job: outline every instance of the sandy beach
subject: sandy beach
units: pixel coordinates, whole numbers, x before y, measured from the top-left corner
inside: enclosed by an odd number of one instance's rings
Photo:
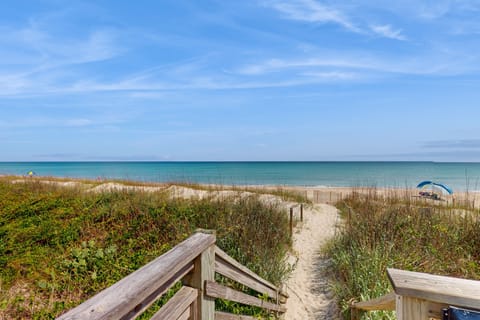
[[[367,194],[371,192],[375,192],[382,195],[403,196],[407,195],[413,199],[434,203],[440,203],[425,198],[419,199],[419,189],[415,188],[389,188],[354,186],[356,187],[338,187],[316,186],[258,185],[239,185],[205,184],[197,184],[199,188],[204,188],[207,190],[238,191],[259,190],[287,190],[296,192],[301,194],[314,203],[323,203],[334,204],[351,193],[354,192],[362,194]],[[147,192],[155,192],[163,190],[173,185],[170,183],[144,183],[136,182],[132,185],[128,183],[97,180],[86,180],[63,178],[64,179],[38,176],[33,178],[36,181],[47,184],[54,184],[67,187],[80,187],[85,190],[93,191],[128,190],[141,190]],[[480,191],[475,190],[466,192],[456,192],[452,195],[441,194],[442,202],[446,204],[459,203],[466,204],[470,206],[480,207]],[[13,179],[11,181],[15,183],[21,183],[33,179],[25,176],[5,176],[4,174],[3,178]],[[187,192],[187,198],[197,193],[198,188],[191,188],[195,191]]]

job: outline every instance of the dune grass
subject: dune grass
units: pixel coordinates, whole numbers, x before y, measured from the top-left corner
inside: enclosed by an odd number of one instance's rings
[[[478,210],[442,206],[441,202],[418,203],[407,196],[390,195],[385,197],[373,190],[367,195],[353,194],[337,205],[343,217],[343,225],[332,242],[326,247],[326,254],[332,258],[331,270],[336,280],[334,288],[345,319],[350,319],[349,304],[354,301],[362,301],[378,297],[392,290],[386,275],[386,268],[391,267],[406,270],[480,280],[480,215]],[[371,312],[363,315],[361,319],[395,319],[393,312]]]
[[[216,229],[217,245],[233,257],[269,281],[279,284],[288,271],[283,257],[291,242],[288,230],[288,216],[278,205],[262,203],[257,196],[195,199],[188,200],[172,197],[165,192],[151,192],[117,191],[97,193],[85,192],[83,188],[74,187],[68,188],[42,183],[36,179],[28,180],[24,183],[11,183],[11,179],[3,177],[0,181],[0,318],[9,319],[23,318],[50,319],[76,305],[167,251],[188,237],[198,228]]]

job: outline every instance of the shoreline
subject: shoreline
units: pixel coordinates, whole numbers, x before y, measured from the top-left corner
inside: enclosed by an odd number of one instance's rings
[[[67,176],[35,175],[31,177],[26,174],[10,174],[0,173],[0,178],[4,178],[13,177],[19,179],[24,178],[47,179],[51,180],[86,181],[99,183],[100,182],[120,182],[128,184],[141,185],[154,185],[158,186],[165,185],[196,185],[208,187],[250,188],[279,189],[277,188],[288,189],[315,190],[335,190],[339,191],[344,190],[383,190],[402,191],[419,190],[414,186],[407,188],[404,186],[381,186],[369,184],[339,185],[328,185],[323,184],[315,185],[298,184],[252,183],[220,183],[196,182],[192,180],[185,179],[158,181],[127,178],[119,178],[98,176],[98,177]],[[459,191],[455,191],[454,194],[480,193],[480,184],[477,189],[454,189]]]
[[[129,179],[93,179],[74,177],[35,176],[31,177],[23,175],[0,175],[0,178],[11,178],[13,182],[38,181],[45,183],[57,184],[64,187],[83,186],[98,187],[104,184],[109,189],[121,189],[132,190],[136,188],[143,190],[159,191],[167,188],[171,186],[181,186],[187,188],[198,188],[228,190],[261,190],[261,189],[273,191],[278,190],[283,190],[295,192],[302,194],[308,199],[315,203],[322,203],[333,204],[347,195],[353,192],[363,194],[375,192],[385,196],[407,196],[417,198],[426,202],[436,203],[441,204],[442,202],[420,197],[419,194],[420,189],[414,188],[379,187],[365,186],[344,187],[332,186],[309,186],[287,185],[277,185],[243,184],[242,185],[193,183],[173,181],[169,182],[155,182],[141,181]],[[480,207],[480,190],[472,190],[465,192],[455,192],[451,195],[441,195],[442,201],[448,205],[454,202],[463,202],[474,207]]]

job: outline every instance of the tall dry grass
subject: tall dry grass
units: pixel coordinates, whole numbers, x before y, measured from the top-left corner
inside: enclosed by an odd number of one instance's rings
[[[382,195],[375,190],[366,194],[354,193],[337,205],[342,214],[343,224],[336,237],[328,246],[325,251],[332,259],[331,271],[336,280],[334,287],[346,320],[350,318],[349,304],[354,301],[362,301],[378,297],[392,290],[386,275],[386,267],[473,279],[480,279],[480,216],[478,210],[461,207],[447,207],[441,202],[421,203],[407,194],[392,194]],[[394,319],[393,313],[384,312],[374,312],[363,315],[363,319]]]

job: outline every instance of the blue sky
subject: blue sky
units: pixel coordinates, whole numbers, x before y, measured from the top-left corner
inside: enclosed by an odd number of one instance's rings
[[[177,1],[17,1],[0,3],[0,161],[147,160],[387,160],[480,161],[480,1],[408,0],[391,2],[374,0],[326,1],[315,0]]]

